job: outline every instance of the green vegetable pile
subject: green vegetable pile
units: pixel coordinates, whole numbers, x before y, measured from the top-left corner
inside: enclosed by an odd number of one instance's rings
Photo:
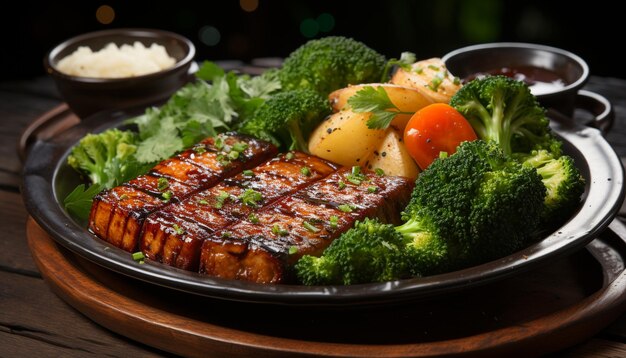
[[[562,153],[562,143],[552,132],[544,111],[524,83],[502,76],[493,76],[468,82],[452,98],[450,104],[467,118],[480,140],[462,143],[455,154],[437,159],[418,177],[410,202],[403,212],[403,224],[395,227],[370,218],[358,223],[330,245],[320,257],[304,256],[295,264],[296,274],[301,282],[308,285],[349,284],[386,281],[403,278],[430,275],[479,264],[508,255],[531,243],[539,231],[550,225],[557,225],[572,214],[579,206],[585,183],[572,158]]]
[[[136,131],[111,129],[98,134],[88,134],[73,148],[67,162],[88,180],[93,186],[79,185],[65,200],[65,208],[75,216],[86,220],[92,199],[101,189],[110,188],[145,172],[157,163],[191,146],[206,137],[230,130],[234,130],[271,141],[285,150],[292,149],[308,151],[306,143],[310,132],[331,112],[327,97],[329,92],[344,87],[348,84],[378,81],[397,60],[386,61],[385,57],[358,41],[343,37],[328,37],[309,41],[289,55],[281,68],[268,70],[259,76],[252,77],[232,71],[227,72],[212,62],[204,62],[196,75],[197,79],[177,91],[163,106],[150,108],[141,116],[131,119],[126,123],[136,126]]]
[[[396,227],[370,219],[358,223],[330,245],[321,257],[305,256],[298,261],[296,269],[299,280],[306,285],[350,284],[385,281],[408,277],[429,275],[483,262],[512,253],[525,245],[538,226],[546,189],[536,171],[511,160],[494,144],[479,140],[461,144],[455,154],[447,158],[438,159],[419,175],[410,201],[403,213],[404,224]]]

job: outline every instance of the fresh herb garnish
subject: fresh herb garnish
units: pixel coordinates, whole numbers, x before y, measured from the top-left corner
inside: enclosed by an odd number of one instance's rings
[[[272,233],[275,235],[280,236],[284,236],[288,235],[288,231],[281,228],[278,224],[274,224],[272,228]]]
[[[224,191],[219,191],[216,197],[215,202],[213,206],[218,209],[221,209],[223,206],[225,202],[230,196],[230,194]]]
[[[387,128],[396,115],[403,114],[413,114],[413,112],[408,112],[402,111],[392,102],[383,86],[374,87],[372,86],[366,86],[348,99],[348,103],[354,112],[360,113],[371,112],[371,115],[366,124],[371,129],[383,129]]]
[[[316,233],[320,231],[320,229],[314,226],[310,221],[304,220],[302,223],[303,227],[309,231],[309,232]]]
[[[338,226],[339,217],[335,215],[331,215],[329,219],[330,228],[332,229],[336,229]]]
[[[261,193],[255,190],[251,189],[246,189],[239,197],[243,204],[250,207],[257,207],[259,200],[260,202],[263,198]]]
[[[89,216],[91,208],[93,197],[103,190],[104,186],[100,184],[93,184],[86,188],[85,184],[80,184],[64,199],[63,204],[68,213],[82,220],[87,220]]]
[[[169,182],[167,178],[161,177],[157,179],[157,189],[160,191],[162,191],[168,188],[169,186]]]

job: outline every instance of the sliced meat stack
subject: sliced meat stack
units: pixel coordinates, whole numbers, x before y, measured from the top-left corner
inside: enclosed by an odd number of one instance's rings
[[[214,186],[224,179],[240,172],[254,167],[276,155],[277,149],[274,145],[245,136],[231,133],[208,138],[192,148],[160,163],[148,173],[117,187],[102,192],[94,198],[89,220],[89,229],[100,238],[128,252],[137,251],[139,234],[145,219],[149,214],[166,206],[177,202],[198,191]]]
[[[203,242],[200,263],[200,272],[214,276],[265,283],[278,283],[291,281],[293,275],[290,269],[302,255],[319,255],[333,240],[353,226],[354,222],[369,217],[378,217],[387,222],[399,223],[401,211],[408,202],[413,185],[408,178],[385,176],[379,176],[372,172],[354,173],[354,169],[344,168],[326,178],[314,183],[290,196],[286,196],[258,212],[256,221],[244,220],[228,227]]]
[[[229,133],[205,140],[193,148],[160,163],[147,174],[99,194],[94,200],[89,221],[90,230],[99,237],[116,246],[130,252],[141,250],[149,259],[179,268],[203,273],[210,276],[266,283],[290,283],[293,277],[292,265],[304,254],[319,255],[337,237],[365,217],[379,217],[386,222],[398,223],[400,213],[410,198],[413,182],[406,178],[380,175],[358,168],[341,168],[320,158],[297,152],[278,155],[274,145],[248,137]]]
[[[144,225],[140,241],[140,249],[149,258],[183,269],[197,271],[202,241],[224,227],[237,221],[253,218],[256,212],[274,201],[330,174],[338,167],[322,159],[297,152],[291,152],[286,155],[280,155],[256,167],[224,180],[213,187],[190,196],[179,204],[169,206],[148,216]]]

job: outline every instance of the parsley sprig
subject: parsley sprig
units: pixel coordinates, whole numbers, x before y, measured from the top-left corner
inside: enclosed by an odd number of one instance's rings
[[[354,112],[361,113],[371,112],[371,115],[367,122],[368,129],[383,129],[387,128],[396,115],[403,114],[413,114],[413,112],[408,112],[402,111],[392,102],[383,86],[374,87],[372,86],[366,86],[348,99],[348,103]]]

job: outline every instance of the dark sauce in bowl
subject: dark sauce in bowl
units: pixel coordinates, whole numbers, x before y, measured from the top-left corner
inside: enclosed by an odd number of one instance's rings
[[[547,69],[531,66],[519,66],[517,67],[504,67],[478,73],[468,76],[463,79],[464,84],[476,78],[481,78],[490,75],[504,75],[526,83],[534,95],[541,95],[555,92],[563,88],[568,84],[556,73]]]

